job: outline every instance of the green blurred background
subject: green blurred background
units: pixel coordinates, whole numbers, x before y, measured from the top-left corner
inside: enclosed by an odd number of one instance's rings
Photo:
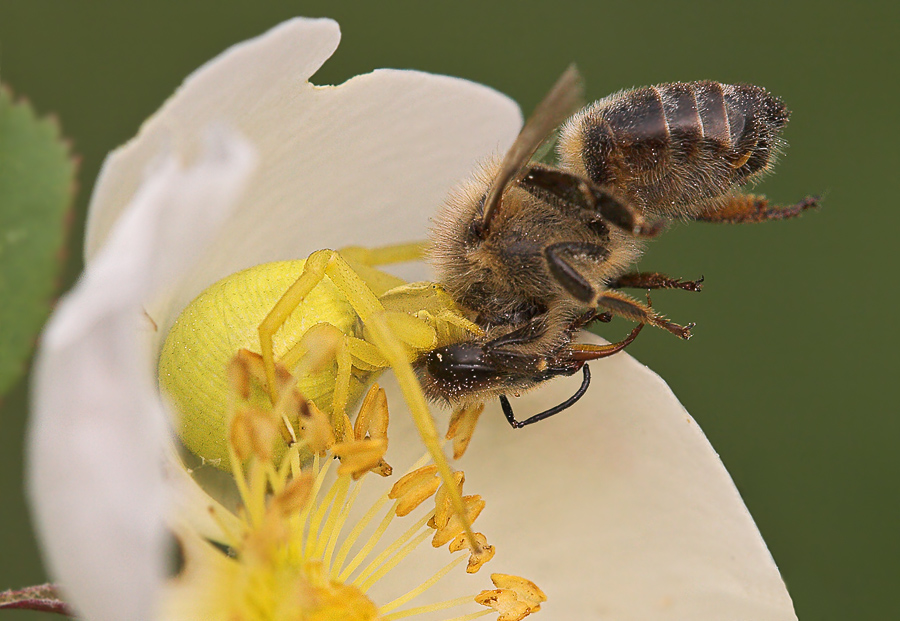
[[[629,86],[702,78],[761,84],[784,99],[794,114],[785,134],[791,146],[775,173],[760,189],[779,202],[792,202],[810,193],[825,193],[825,208],[795,221],[738,227],[705,225],[679,226],[654,243],[640,267],[692,278],[704,274],[708,285],[700,295],[661,291],[653,302],[677,321],[697,321],[694,339],[685,344],[660,331],[643,335],[629,351],[664,377],[709,436],[732,475],[785,577],[800,619],[900,619],[900,502],[900,416],[887,388],[896,382],[897,302],[896,273],[900,210],[897,205],[899,12],[896,3],[781,2],[776,3],[672,2],[369,3],[291,2],[158,1],[153,3],[0,1],[0,79],[31,100],[40,112],[56,114],[82,159],[76,224],[73,228],[64,282],[70,285],[80,268],[80,227],[89,193],[105,153],[129,138],[189,72],[230,45],[253,36],[293,15],[330,16],[342,23],[343,45],[313,80],[332,84],[378,67],[412,68],[470,78],[506,92],[529,112],[567,63],[578,62],[592,99]],[[0,424],[0,589],[45,581],[21,489],[27,382],[22,380],[4,402]],[[3,619],[40,619],[36,613],[7,613]],[[610,336],[625,332],[625,324],[615,324]]]

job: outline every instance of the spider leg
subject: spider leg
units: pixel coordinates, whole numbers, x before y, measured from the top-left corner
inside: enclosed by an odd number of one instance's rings
[[[452,470],[442,448],[442,444],[423,392],[411,364],[414,354],[410,346],[421,345],[423,338],[427,337],[423,329],[431,329],[431,339],[435,338],[433,329],[422,321],[415,320],[416,328],[412,324],[413,317],[398,313],[387,311],[364,281],[338,252],[327,250],[315,252],[307,261],[308,270],[317,277],[316,283],[325,275],[336,285],[357,313],[366,331],[366,339],[373,344],[393,369],[415,424],[426,448],[436,466],[448,493],[453,510],[462,523],[468,540],[474,549],[479,549],[471,525],[466,517],[466,507]],[[307,293],[312,288],[307,282],[312,276],[305,279],[307,269],[306,265],[303,274],[279,302],[273,312],[280,307],[286,297],[293,304],[291,311],[303,300],[297,291]]]

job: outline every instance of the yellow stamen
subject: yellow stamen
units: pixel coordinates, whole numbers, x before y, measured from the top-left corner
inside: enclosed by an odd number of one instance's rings
[[[340,515],[345,509],[344,505],[351,483],[350,478],[343,476],[339,476],[338,480],[333,486],[337,491],[327,511],[327,518],[317,539],[314,555],[317,558],[323,558],[330,541],[340,533],[334,529]],[[330,536],[326,536],[329,532]]]
[[[495,573],[491,575],[491,580],[497,588],[513,590],[519,598],[526,602],[534,611],[540,609],[540,604],[546,601],[547,597],[544,593],[536,584],[531,581],[521,577],[507,574]]]
[[[473,602],[473,597],[467,596],[431,604],[408,609],[384,616],[381,621],[394,621],[412,616],[434,612],[451,608]],[[467,615],[453,618],[447,621],[465,621],[478,618],[491,613],[491,610],[480,610]]]
[[[422,543],[428,536],[428,532],[424,531],[404,545],[394,556],[389,559],[365,581],[360,584],[358,578],[354,583],[363,591],[367,591],[382,578],[400,563],[408,554]]]
[[[301,397],[298,412],[298,434],[313,453],[322,455],[335,444],[335,435],[328,417],[313,403]]]
[[[372,438],[386,438],[389,418],[385,392],[376,382],[367,393],[360,407],[354,427],[354,435],[357,440],[365,439],[367,435]]]
[[[209,513],[220,529],[230,553],[225,555],[196,534],[185,567],[191,566],[193,579],[180,580],[182,589],[204,591],[204,617],[250,620],[284,619],[389,621],[477,602],[478,596],[500,611],[502,621],[520,619],[511,612],[529,614],[539,609],[543,594],[532,583],[500,574],[497,590],[404,610],[398,610],[427,592],[455,568],[468,561],[467,572],[477,571],[495,552],[481,533],[466,532],[485,504],[479,496],[462,496],[463,472],[452,474],[453,488],[440,487],[439,466],[426,464],[431,455],[424,456],[369,508],[348,534],[342,534],[361,492],[361,483],[350,480],[372,470],[391,469],[382,459],[387,446],[388,411],[383,389],[375,386],[368,392],[355,427],[342,415],[348,440],[335,444],[330,419],[295,389],[296,382],[284,380],[275,364],[275,379],[279,386],[273,404],[267,410],[256,405],[259,396],[258,355],[248,353],[237,357],[231,369],[233,393],[226,451],[242,505],[233,523],[210,507]],[[436,547],[452,541],[450,550],[457,553],[448,564],[379,609],[366,594],[429,538]],[[375,555],[392,521],[408,514],[432,495],[435,506]],[[367,529],[376,522],[379,510],[384,515],[348,565],[344,563]],[[448,620],[466,621],[490,614],[491,610],[480,610]],[[466,511],[461,518],[454,508],[458,498]],[[341,459],[334,479],[333,456]],[[198,563],[213,574],[196,569]],[[217,579],[223,590],[216,590]]]
[[[395,517],[394,511],[389,511],[383,518],[380,524],[370,536],[363,548],[358,552],[347,566],[338,577],[338,581],[346,581],[349,577],[359,566],[374,549],[376,545]]]
[[[405,594],[384,605],[379,608],[379,612],[382,614],[388,613],[410,601],[430,588],[454,568],[461,564],[465,559],[465,555],[459,555],[433,575],[433,576]]]
[[[467,573],[476,573],[482,566],[493,558],[495,554],[495,548],[487,543],[486,537],[481,533],[475,533],[476,542],[479,546],[478,549],[473,549],[467,537],[462,534],[458,535],[451,543],[449,547],[449,552],[456,552],[467,548],[470,552],[469,561],[467,567]]]
[[[330,570],[332,560],[337,542],[345,523],[354,504],[361,490],[361,483],[357,481],[352,490],[349,497],[342,508],[340,513],[331,526],[331,533],[323,557],[323,565]]]
[[[398,500],[396,514],[401,517],[410,513],[423,502],[436,493],[440,484],[440,480],[437,476],[437,466],[431,465],[417,470],[406,475],[396,482],[389,493],[389,497]]]
[[[307,540],[304,557],[309,558],[315,556],[316,545],[319,540],[319,534],[321,525],[330,506],[335,496],[339,490],[345,487],[348,483],[348,477],[339,477],[337,484],[331,486],[322,501],[318,504],[318,508],[309,521]]]
[[[357,479],[380,464],[387,449],[387,441],[383,439],[366,439],[364,440],[353,440],[336,444],[332,448],[332,453],[341,460],[341,465],[338,470],[339,475],[348,474]]]
[[[519,599],[514,591],[503,589],[495,589],[481,592],[476,598],[476,602],[483,605],[491,608],[499,612],[498,621],[519,621],[527,616],[531,613],[531,608],[524,602]]]
[[[359,584],[363,582],[373,573],[402,546],[421,530],[431,517],[431,515],[425,515],[389,546],[376,557],[358,577],[354,580],[354,584]],[[393,517],[393,513],[389,513],[385,518],[385,522],[389,522],[389,519]],[[342,574],[341,579],[343,582],[347,578]],[[423,534],[427,535],[427,530]]]
[[[484,404],[480,403],[473,406],[465,406],[454,410],[451,418],[446,436],[447,439],[453,440],[453,451],[454,459],[458,459],[462,457],[466,450],[470,442],[478,420],[484,409]]]
[[[454,507],[451,498],[451,494],[446,485],[442,485],[438,490],[435,497],[435,518],[433,528],[440,530],[446,526],[454,512]],[[462,496],[462,489],[465,479],[463,472],[457,471],[452,474],[452,480],[454,480],[460,496]],[[462,508],[466,509],[464,503]]]
[[[455,512],[454,512],[443,527],[437,529],[434,535],[432,542],[433,547],[440,547],[450,542],[459,534],[465,532],[465,527],[463,522]],[[469,524],[473,524],[485,506],[485,501],[478,495],[473,495],[469,496],[464,496],[463,500],[466,511],[465,515]],[[477,546],[477,539],[474,544]]]
[[[358,539],[362,532],[374,518],[390,498],[390,492],[382,495],[356,525],[342,545],[338,553],[337,559],[332,571],[332,578],[340,570],[352,546]],[[344,580],[372,550],[377,539],[370,539],[348,568]],[[383,533],[396,514],[393,509],[386,514],[382,525],[377,529],[375,533]],[[412,467],[413,472],[419,469],[428,461],[429,457],[426,453]]]

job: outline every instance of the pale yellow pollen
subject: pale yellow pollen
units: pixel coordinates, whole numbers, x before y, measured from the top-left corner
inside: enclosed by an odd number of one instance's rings
[[[387,448],[387,439],[366,439],[337,443],[332,448],[332,453],[341,460],[341,465],[338,470],[339,475],[349,474],[356,480],[369,471],[378,466],[382,461]]]
[[[443,527],[437,529],[432,540],[433,547],[440,547],[446,544],[465,531],[464,525],[459,516],[454,513]],[[473,524],[484,508],[486,502],[478,495],[462,496],[466,511],[465,516],[469,524]]]
[[[254,455],[265,461],[272,461],[275,443],[281,436],[279,425],[272,419],[270,413],[256,408],[248,407],[239,411],[234,415],[231,425],[230,441],[239,460],[243,461]]]
[[[475,533],[475,538],[479,548],[473,550],[467,537],[464,533],[459,535],[450,543],[449,552],[457,552],[467,549],[470,551],[470,555],[467,566],[467,573],[476,573],[482,566],[493,558],[495,554],[495,548],[487,543],[486,537],[481,533]]]
[[[450,498],[446,486],[442,485],[436,494],[435,499],[435,516],[431,527],[440,530],[446,526],[454,512]],[[465,477],[463,471],[458,471],[453,473],[454,479],[461,495]]]
[[[312,402],[302,397],[298,404],[298,434],[312,453],[322,455],[335,444],[334,432],[328,416],[324,413]]]
[[[304,472],[289,482],[282,491],[273,497],[272,502],[273,506],[278,509],[283,517],[289,517],[293,515],[298,514],[308,505],[314,488],[315,478],[309,472]]]
[[[530,607],[524,602],[519,599],[514,591],[502,589],[484,590],[476,596],[475,601],[480,604],[493,609],[499,613],[497,621],[519,621],[529,615],[532,611]]]
[[[548,600],[544,593],[534,582],[518,576],[506,574],[495,573],[491,575],[491,579],[495,586],[501,589],[508,589],[514,591],[521,600],[525,602],[535,611],[540,610],[540,604]]]
[[[461,407],[454,410],[450,422],[446,438],[453,441],[453,453],[454,459],[459,459],[465,452],[470,442],[478,420],[484,409],[484,403],[479,403],[474,405]]]
[[[440,479],[437,475],[437,466],[430,465],[411,472],[397,481],[388,494],[389,498],[397,500],[395,507],[395,512],[397,516],[401,517],[409,514],[423,502],[435,494],[440,485]]]
[[[300,362],[298,370],[300,374],[312,374],[319,373],[332,363],[345,335],[340,329],[329,323],[320,323],[313,326],[301,337],[299,341],[282,356],[281,363],[289,368],[293,368]]]
[[[367,393],[360,407],[354,427],[354,436],[358,441],[368,437],[375,439],[387,437],[387,431],[389,420],[389,416],[385,391],[376,382]]]

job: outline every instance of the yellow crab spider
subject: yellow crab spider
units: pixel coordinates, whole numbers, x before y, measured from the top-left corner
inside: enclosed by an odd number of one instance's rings
[[[462,316],[452,299],[435,282],[408,283],[382,271],[374,266],[421,259],[423,244],[406,244],[375,249],[347,248],[341,251],[319,250],[304,260],[264,264],[229,277],[204,292],[183,312],[169,334],[160,359],[160,382],[182,416],[183,440],[196,453],[211,460],[222,455],[208,441],[209,424],[224,432],[225,424],[209,411],[197,378],[183,372],[201,356],[200,364],[211,366],[228,360],[199,350],[213,344],[231,356],[247,345],[248,324],[255,324],[268,387],[276,386],[276,362],[292,370],[317,343],[313,337],[326,331],[335,347],[328,353],[336,363],[334,370],[329,369],[310,379],[311,387],[299,387],[324,410],[330,410],[337,436],[342,436],[346,405],[386,368],[393,370],[420,435],[446,487],[453,510],[460,519],[471,542],[475,539],[467,519],[464,501],[443,451],[435,424],[411,363],[422,353],[481,333],[480,328]],[[268,312],[261,321],[253,310],[236,314],[222,310],[230,305],[243,305],[246,300],[254,309],[268,303]],[[188,417],[199,418],[199,429],[189,429]],[[276,361],[276,338],[280,339],[281,354]],[[265,281],[264,294],[253,288]]]

